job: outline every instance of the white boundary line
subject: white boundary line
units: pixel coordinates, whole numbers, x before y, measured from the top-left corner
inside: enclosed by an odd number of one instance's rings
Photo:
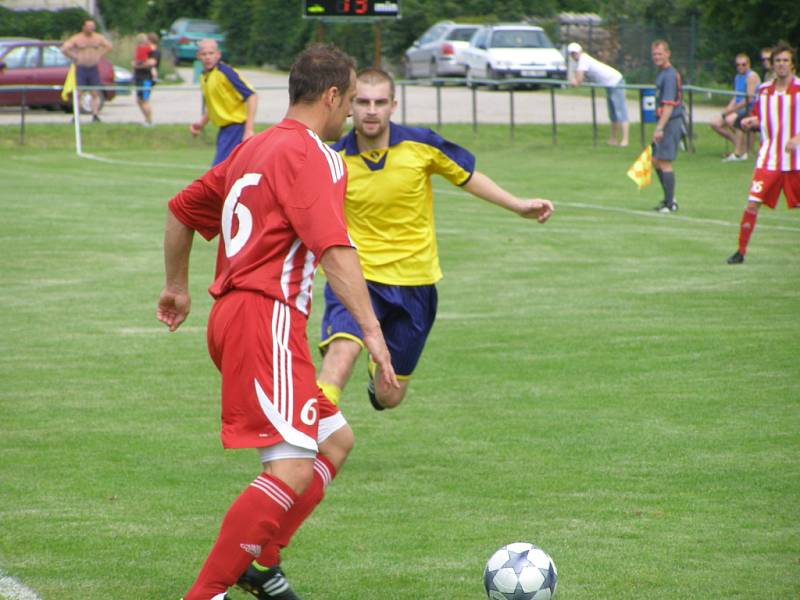
[[[663,215],[654,211],[628,209],[624,208],[572,202],[554,201],[554,206],[566,206],[578,208],[621,213],[626,214],[651,218],[658,218],[671,221],[678,220],[694,223],[702,223],[722,226],[739,228],[739,223],[725,221],[705,218],[691,217],[673,214],[667,215]],[[800,232],[800,227],[793,227],[789,226],[765,224],[759,223],[758,225],[759,229],[772,229],[793,232]],[[463,191],[444,189],[435,189],[433,192],[448,195],[465,195],[468,193]]]
[[[43,600],[35,592],[25,586],[15,578],[6,575],[0,570],[0,598],[8,600]]]
[[[182,168],[195,170],[200,169],[206,170],[210,168],[210,165],[195,165],[172,163],[164,163],[142,162],[117,159],[112,159],[98,156],[90,153],[78,152],[78,157],[110,164],[118,164],[134,166],[138,166],[158,168],[158,167],[169,168]]]

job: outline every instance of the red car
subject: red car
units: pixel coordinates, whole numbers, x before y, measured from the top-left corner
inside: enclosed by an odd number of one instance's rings
[[[71,61],[59,50],[62,42],[15,38],[0,38],[0,106],[21,106],[23,94],[21,90],[3,90],[7,86],[63,86]],[[71,111],[71,98],[66,102],[61,99],[61,88],[51,90],[26,90],[25,95],[25,105],[31,107],[61,108]],[[114,67],[108,59],[103,58],[99,65],[101,81],[103,85],[114,86]],[[101,104],[115,96],[115,91],[112,89],[101,92]],[[85,101],[81,97],[81,106],[85,106]]]

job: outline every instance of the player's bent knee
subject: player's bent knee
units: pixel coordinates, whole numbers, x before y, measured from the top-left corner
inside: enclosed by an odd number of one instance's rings
[[[320,453],[324,455],[333,464],[337,471],[339,470],[346,460],[354,445],[355,441],[353,432],[348,424],[343,427],[338,429],[319,444]]]

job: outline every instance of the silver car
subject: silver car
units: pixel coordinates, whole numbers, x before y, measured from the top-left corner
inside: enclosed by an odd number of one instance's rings
[[[481,26],[473,24],[461,24],[448,21],[443,21],[432,26],[405,52],[404,61],[405,78],[409,79],[420,77],[444,77],[451,76],[462,77],[466,73],[461,54],[468,46],[470,38]]]

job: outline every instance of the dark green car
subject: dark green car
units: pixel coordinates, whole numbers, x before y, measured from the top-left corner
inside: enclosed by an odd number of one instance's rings
[[[209,20],[182,18],[173,22],[168,31],[162,31],[161,47],[162,55],[166,60],[170,60],[176,65],[182,61],[193,61],[196,57],[198,42],[203,39],[213,39],[217,41],[224,60],[226,58],[225,37],[218,24]]]

